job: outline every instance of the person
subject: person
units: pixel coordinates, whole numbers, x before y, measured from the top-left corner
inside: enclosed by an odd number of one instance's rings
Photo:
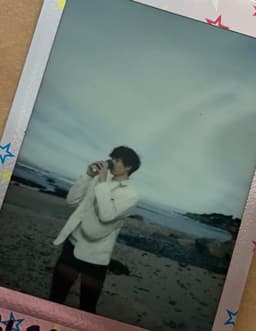
[[[126,146],[118,146],[110,153],[111,161],[98,161],[89,165],[85,174],[81,175],[71,188],[67,196],[67,203],[75,207],[75,209],[55,240],[53,245],[59,245],[64,243],[62,252],[57,262],[54,270],[49,300],[63,304],[71,287],[80,274],[81,275],[80,288],[80,309],[96,314],[96,305],[99,298],[110,262],[112,252],[120,230],[126,218],[135,206],[138,200],[138,196],[135,188],[130,179],[130,175],[140,167],[141,163],[139,156],[134,150]]]

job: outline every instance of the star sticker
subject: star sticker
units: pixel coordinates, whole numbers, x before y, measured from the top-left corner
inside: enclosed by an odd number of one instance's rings
[[[229,310],[226,310],[229,318],[228,319],[224,324],[225,325],[235,325],[235,322],[233,320],[233,316],[235,316],[239,313],[237,312],[239,311],[233,312]]]
[[[6,327],[11,322],[9,321],[13,321],[13,322],[17,324],[13,327],[12,327],[10,331],[21,331],[19,327],[19,325],[25,320],[23,319],[15,319],[14,315],[11,311],[9,318],[9,320],[5,321],[1,321],[0,323],[5,325]]]
[[[253,240],[252,242],[253,246],[254,244],[253,251],[256,251],[256,240]]]
[[[165,11],[169,11],[169,7],[166,5],[161,8],[161,9]]]
[[[66,2],[66,0],[57,0],[57,5],[58,9],[63,10],[65,6]]]
[[[14,157],[14,153],[13,155],[9,150],[11,145],[11,143],[8,144],[4,146],[0,145],[0,160],[2,164],[4,164],[7,157]],[[5,153],[2,152],[5,151]]]
[[[1,177],[3,181],[9,181],[12,175],[12,172],[7,170],[5,170],[1,173]]]
[[[206,22],[211,25],[214,25],[220,28],[227,30],[229,30],[229,27],[226,26],[222,24],[222,17],[221,15],[215,20],[213,20],[206,18]]]
[[[255,16],[256,16],[256,6],[253,6],[255,10],[254,14],[252,15]]]

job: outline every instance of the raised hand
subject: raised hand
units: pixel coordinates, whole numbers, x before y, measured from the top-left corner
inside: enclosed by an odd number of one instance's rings
[[[94,176],[98,175],[99,168],[98,164],[100,161],[92,163],[88,166],[87,171],[87,175],[91,176],[92,177],[96,177]]]
[[[105,182],[107,180],[108,168],[108,162],[106,161],[100,161],[98,165],[99,166],[98,177],[99,175],[98,179],[99,177],[99,182]]]

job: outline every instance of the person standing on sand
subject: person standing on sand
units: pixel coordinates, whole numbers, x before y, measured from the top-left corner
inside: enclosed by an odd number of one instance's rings
[[[64,226],[55,240],[54,245],[64,244],[61,254],[56,264],[54,271],[50,296],[49,300],[63,304],[71,287],[81,273],[80,294],[80,309],[96,314],[96,305],[101,292],[112,253],[117,237],[125,219],[138,200],[137,193],[130,180],[129,176],[139,168],[141,163],[138,154],[132,149],[125,146],[120,146],[113,149],[110,154],[111,160],[95,162],[88,166],[86,174],[79,177],[68,193],[66,202],[76,208]],[[114,176],[109,179],[109,172]]]

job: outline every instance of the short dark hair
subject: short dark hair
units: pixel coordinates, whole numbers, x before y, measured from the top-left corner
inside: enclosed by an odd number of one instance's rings
[[[137,153],[132,149],[126,146],[119,146],[115,148],[114,148],[110,154],[109,155],[111,158],[116,159],[121,159],[125,167],[130,167],[132,168],[129,170],[129,175],[130,175],[134,172],[140,167],[141,163],[140,159]]]

